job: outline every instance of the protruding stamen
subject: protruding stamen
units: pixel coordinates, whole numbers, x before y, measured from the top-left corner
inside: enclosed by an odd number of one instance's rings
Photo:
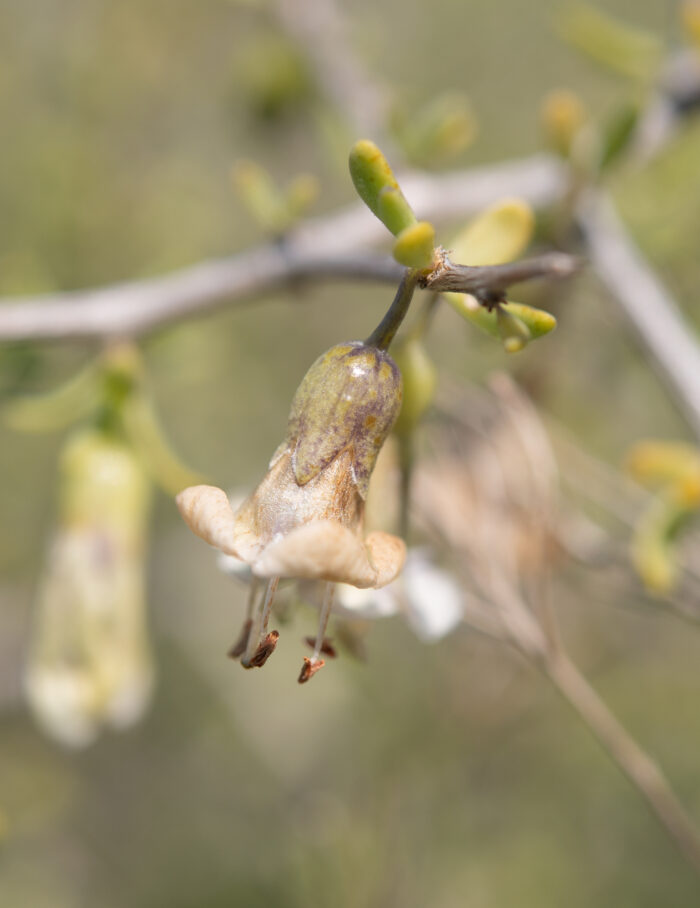
[[[262,667],[274,651],[276,647],[279,637],[279,631],[273,630],[267,634],[263,640],[259,645],[248,666],[246,667]]]
[[[266,590],[262,613],[262,635],[266,634],[268,625],[272,602],[278,586],[280,577],[274,577],[269,580]]]
[[[325,656],[330,658],[334,658],[338,655],[335,647],[332,643],[330,639],[326,637],[323,641],[320,652]],[[315,638],[310,636],[303,638],[309,647],[313,649],[315,646]]]
[[[227,654],[230,659],[237,659],[244,654],[249,640],[253,622],[251,618],[247,618],[244,623],[237,641],[232,645]]]
[[[324,597],[320,615],[319,626],[314,646],[314,650],[311,658],[305,657],[303,666],[298,679],[298,683],[305,683],[326,663],[320,656],[327,644],[325,633],[335,597],[335,583],[328,582],[324,591]]]
[[[253,614],[255,601],[260,582],[256,577],[251,580],[247,601],[246,618],[238,638],[228,652],[228,656],[233,659],[241,657],[245,652],[250,639],[251,632],[253,624]]]
[[[311,661],[313,660],[308,657],[304,657],[304,662],[298,679],[298,683],[301,684],[306,682],[319,670],[326,664],[324,660]]]
[[[244,668],[261,667],[274,650],[279,635],[276,631],[268,634],[267,629],[272,602],[279,582],[279,577],[273,577],[268,581],[261,607],[254,609],[252,624],[244,654],[240,660]]]
[[[323,648],[326,629],[334,601],[335,595],[336,584],[328,582],[324,591],[324,597],[320,615],[319,626],[312,657],[312,662],[318,662]]]

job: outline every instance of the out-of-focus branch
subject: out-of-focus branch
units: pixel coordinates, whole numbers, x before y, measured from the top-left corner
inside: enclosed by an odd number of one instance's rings
[[[354,42],[348,36],[348,23],[335,0],[275,0],[274,6],[278,19],[287,32],[303,49],[315,73],[318,86],[332,106],[344,116],[348,126],[354,134],[371,136],[388,151],[385,133],[388,103],[386,90],[370,77],[353,50]]]
[[[682,409],[696,436],[700,437],[700,345],[695,338],[692,327],[687,324],[679,308],[634,244],[617,215],[611,201],[599,193],[591,192],[580,201],[577,218],[585,239],[586,249],[593,268],[609,290],[628,319],[657,371]]]
[[[333,215],[307,220],[282,244],[266,244],[223,260],[207,261],[167,276],[91,290],[0,300],[0,340],[59,340],[139,335],[176,321],[203,314],[219,305],[244,301],[303,281],[336,280],[372,280],[398,282],[404,269],[390,260],[365,251],[387,239],[386,228],[358,203]],[[405,192],[421,215],[436,220],[464,217],[505,196],[518,195],[537,208],[553,202],[564,189],[564,173],[560,165],[546,155],[442,176],[409,174],[401,180]]]
[[[618,766],[642,795],[657,818],[663,825],[687,860],[700,872],[700,839],[696,828],[659,767],[623,726],[562,649],[543,662],[543,669],[556,688],[578,714]]]

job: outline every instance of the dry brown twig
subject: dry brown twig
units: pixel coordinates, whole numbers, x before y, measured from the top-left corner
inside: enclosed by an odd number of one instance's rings
[[[623,726],[568,655],[551,602],[552,543],[561,533],[557,465],[548,437],[533,406],[506,376],[499,376],[491,384],[492,395],[475,408],[473,397],[468,408],[453,396],[448,408],[452,421],[448,442],[437,442],[434,463],[421,466],[416,475],[414,503],[419,522],[456,556],[455,566],[469,592],[464,623],[514,647],[547,678],[572,707],[639,792],[689,862],[700,872],[700,834],[657,764]]]

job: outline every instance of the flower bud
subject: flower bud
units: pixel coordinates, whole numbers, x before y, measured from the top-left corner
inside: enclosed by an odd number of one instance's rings
[[[315,361],[306,374],[295,394],[290,413],[286,446],[293,448],[294,474],[297,482],[301,487],[312,479],[343,451],[350,450],[353,478],[362,498],[366,497],[370,477],[379,452],[399,412],[402,398],[402,380],[398,367],[386,352],[358,341],[334,346]]]

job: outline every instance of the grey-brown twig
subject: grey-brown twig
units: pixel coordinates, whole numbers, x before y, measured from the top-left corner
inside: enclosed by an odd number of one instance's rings
[[[0,340],[59,340],[137,336],[182,319],[199,316],[222,304],[232,304],[270,293],[300,281],[341,280],[374,280],[398,283],[404,270],[390,259],[371,254],[370,249],[388,238],[385,227],[360,204],[355,204],[334,214],[305,221],[284,244],[268,243],[223,260],[207,261],[166,276],[90,290],[0,300]],[[408,174],[401,180],[407,196],[425,217],[437,220],[468,216],[502,197],[517,195],[536,207],[552,203],[564,188],[564,173],[558,162],[545,155],[522,160],[439,176]]]
[[[579,202],[577,219],[583,233],[587,252],[593,268],[615,299],[636,333],[650,360],[680,406],[695,434],[700,438],[700,348],[691,326],[686,323],[680,309],[646,261],[627,233],[610,200],[601,194],[591,191]]]

